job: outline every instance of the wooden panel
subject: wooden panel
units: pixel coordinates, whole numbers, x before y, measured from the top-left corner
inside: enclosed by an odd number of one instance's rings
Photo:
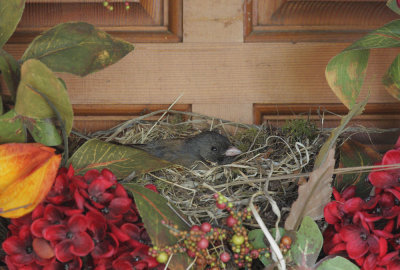
[[[140,116],[159,110],[166,110],[171,105],[165,104],[152,104],[144,105],[126,104],[102,105],[78,104],[73,106],[74,114],[74,122],[73,129],[82,132],[87,133],[99,130],[106,130],[120,123],[131,119]],[[189,104],[176,104],[173,108],[174,110],[181,111],[191,112],[193,107]],[[146,120],[156,120],[162,115],[157,113],[154,117],[146,118]]]
[[[123,2],[112,2],[114,9],[112,12],[103,7],[102,2],[84,1],[72,1],[68,0],[58,1],[35,1],[29,1],[26,5],[24,13],[20,23],[16,31],[9,41],[9,43],[29,43],[40,33],[57,24],[68,21],[84,21],[90,23],[111,34],[131,42],[180,42],[182,38],[182,0],[149,0],[130,3],[131,9],[127,11]]]
[[[281,126],[289,119],[309,119],[314,122],[320,127],[330,128],[338,126],[341,120],[341,116],[348,114],[348,110],[344,105],[338,104],[279,104],[275,105],[261,104],[254,104],[253,108],[254,116],[254,123],[259,124],[266,122],[275,126]],[[380,104],[368,103],[362,115],[355,117],[351,124],[371,128],[379,128],[386,129],[400,126],[400,107],[398,103],[390,104]]]
[[[245,12],[244,25],[245,42],[254,42],[285,41],[293,42],[310,41],[333,41],[337,42],[352,41],[359,38],[369,31],[373,30],[394,19],[398,19],[398,15],[393,12],[385,5],[385,1],[380,0],[372,1],[327,1],[323,0],[315,1],[283,0],[250,0],[244,4]]]
[[[324,71],[329,59],[346,47],[349,43],[320,43],[312,42],[310,43],[197,43],[138,44],[133,52],[116,64],[101,71],[82,78],[67,74],[59,74],[66,81],[72,104],[172,104],[180,94],[185,94],[178,102],[186,104],[193,104],[193,112],[197,105],[206,106],[201,112],[216,116],[221,115],[218,106],[204,105],[200,104],[225,104],[223,118],[230,120],[237,120],[236,110],[242,106],[249,108],[247,112],[243,110],[240,119],[253,119],[252,107],[253,103],[278,104],[325,104],[340,103],[327,84],[325,78]],[[371,90],[370,103],[397,103],[386,91],[381,82],[381,78],[399,50],[372,50],[362,96],[366,96],[366,90]],[[5,49],[17,57],[22,54],[24,47],[20,45],[6,45]]]
[[[244,123],[251,123],[253,120],[252,115],[247,112],[252,111],[252,103],[245,104],[241,103],[233,104],[232,103],[228,104],[200,104],[196,103],[192,105],[193,111],[194,112],[222,119],[230,120],[234,120],[235,122]]]
[[[186,42],[243,42],[243,13],[242,4],[243,0],[221,0],[217,1],[213,0],[186,0],[185,2],[183,16],[184,16],[183,25],[183,41]]]

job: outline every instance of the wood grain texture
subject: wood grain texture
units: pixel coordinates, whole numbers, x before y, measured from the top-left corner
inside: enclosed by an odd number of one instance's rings
[[[84,133],[88,133],[99,130],[106,130],[115,126],[123,122],[155,111],[168,109],[171,105],[167,104],[146,104],[142,105],[128,104],[116,104],[106,105],[102,104],[98,105],[90,104],[77,104],[73,105],[74,115],[74,130],[76,130]],[[192,108],[191,104],[176,104],[173,109],[179,111],[191,112]],[[158,120],[161,115],[161,113],[145,119],[154,121]]]
[[[329,59],[346,47],[347,43],[215,43],[183,43],[177,44],[169,43],[167,44],[138,44],[133,52],[116,64],[104,70],[82,78],[66,74],[60,74],[66,83],[73,104],[171,104],[181,93],[185,93],[178,103],[193,104],[193,111],[221,117],[231,120],[241,119],[245,122],[253,122],[252,103],[277,104],[310,104],[339,103],[339,101],[330,89],[325,80],[324,71]],[[386,92],[381,83],[382,76],[399,51],[395,50],[372,50],[362,97],[366,95],[366,91],[371,90],[370,103],[395,103],[396,101]],[[6,45],[5,49],[16,56],[21,55],[25,45]],[[237,113],[238,108],[247,108]]]
[[[386,6],[385,2],[380,0],[374,1],[298,1],[272,0],[250,0],[244,5],[245,9],[245,42],[280,42],[284,41],[291,42],[317,41],[344,42],[354,41],[366,33],[377,28],[390,21],[399,17]]]
[[[194,112],[206,115],[217,118],[229,120],[241,123],[252,123],[253,121],[252,116],[248,112],[252,110],[252,104],[250,103],[244,104],[246,103],[240,103],[234,104],[230,103],[226,104],[198,104],[196,103],[192,105],[193,112]]]
[[[26,0],[26,3],[82,3],[82,0]],[[102,4],[103,3],[98,0],[85,0],[85,2],[89,2],[98,3]],[[112,0],[112,3],[125,2],[128,0]],[[129,0],[129,3],[139,2],[142,0]]]
[[[318,125],[316,126],[328,128],[336,127],[340,124],[341,116],[348,114],[348,110],[343,104],[278,104],[274,105],[260,104],[254,104],[253,108],[254,116],[254,122],[258,124],[265,123],[271,124],[275,126],[282,126],[288,119],[308,119]],[[386,129],[400,126],[400,107],[397,102],[384,104],[374,103],[368,103],[362,115],[356,117],[352,120],[351,124],[371,128],[379,128]]]
[[[217,1],[213,0],[185,0],[183,15],[183,42],[194,42],[198,43],[211,42],[243,42],[243,11],[242,6],[243,0],[221,0]]]
[[[142,15],[148,18],[158,18],[146,25],[133,25],[127,26],[110,24],[102,26],[111,33],[130,41],[155,42],[182,41],[184,27],[185,35],[183,43],[137,43],[134,51],[116,64],[102,71],[81,78],[66,74],[59,74],[66,82],[76,115],[76,127],[86,130],[103,129],[141,113],[134,109],[171,104],[183,92],[184,96],[179,100],[178,104],[191,104],[192,111],[229,120],[250,123],[255,120],[259,122],[274,116],[277,122],[293,117],[291,113],[275,115],[268,111],[259,109],[258,116],[254,113],[257,103],[266,108],[278,107],[282,110],[289,104],[294,111],[323,104],[332,104],[336,106],[340,103],[325,81],[325,67],[329,60],[347,46],[349,42],[337,42],[354,38],[354,33],[335,32],[327,25],[328,31],[322,31],[324,26],[318,22],[306,26],[313,31],[304,32],[301,38],[295,34],[302,26],[297,24],[299,18],[285,18],[294,22],[291,26],[297,31],[280,32],[278,39],[265,39],[265,32],[273,33],[280,25],[263,25],[258,22],[258,12],[267,7],[274,11],[267,15],[272,18],[278,9],[285,4],[295,5],[305,1],[270,0],[257,8],[253,10],[254,1],[230,0],[213,1],[209,0],[186,0],[183,6],[183,0],[157,0],[151,3],[163,3],[165,8],[157,11],[155,5],[144,6],[144,1],[140,4]],[[372,50],[362,97],[366,95],[366,91],[371,90],[370,102],[376,104],[378,109],[368,114],[366,121],[387,122],[398,126],[396,111],[384,115],[388,105],[398,104],[385,90],[381,83],[381,78],[399,50]],[[45,13],[31,13],[36,23],[22,25],[18,33],[21,40],[15,39],[5,46],[6,50],[19,58],[27,45],[16,43],[28,41],[27,37],[36,35],[32,28],[41,29],[40,22],[45,26],[48,22]],[[260,34],[259,43],[243,43],[243,33],[248,38]],[[73,5],[76,0],[61,0],[52,5]],[[278,27],[273,31],[253,31],[258,27]],[[58,9],[54,16],[58,16],[67,10]],[[374,4],[379,1],[351,1],[361,3],[370,2]],[[311,40],[314,42],[299,42],[302,38]],[[284,18],[292,14],[283,12]],[[335,0],[340,4],[348,1]],[[311,18],[303,18],[311,23]],[[333,1],[320,0],[321,3]],[[49,0],[31,0],[31,2]],[[342,25],[341,31],[347,28]]]
[[[82,1],[49,1],[31,2],[27,3],[22,19],[16,31],[8,43],[30,43],[34,38],[42,32],[59,23],[70,21],[84,21],[90,23],[103,30],[115,36],[131,42],[180,42],[182,38],[182,0],[149,0],[137,2],[130,2],[131,7],[129,11],[125,10],[124,2],[119,1],[111,3],[115,9],[111,12],[104,7],[100,1],[94,2]]]

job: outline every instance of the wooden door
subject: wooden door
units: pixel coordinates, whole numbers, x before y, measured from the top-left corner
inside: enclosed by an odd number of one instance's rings
[[[58,23],[74,20],[90,22],[114,35],[135,43],[135,50],[116,65],[83,78],[65,74],[60,75],[66,81],[76,117],[75,127],[87,130],[103,129],[144,112],[167,107],[183,93],[176,108],[245,123],[260,123],[267,120],[277,124],[286,119],[305,114],[315,118],[325,109],[342,115],[347,112],[325,82],[324,70],[329,60],[352,42],[370,31],[398,17],[387,8],[384,0],[334,0],[330,1],[296,0],[146,0],[129,1],[132,9],[125,11],[123,0],[110,1],[114,7],[112,13],[104,8],[101,0],[27,0],[26,10],[17,31],[6,46],[6,50],[17,56],[21,55],[27,44],[40,32]],[[366,126],[392,127],[399,126],[400,104],[385,92],[380,79],[398,51],[394,50],[374,50],[371,55],[363,95],[371,89],[370,103],[365,114],[358,119]],[[340,118],[327,114],[327,119],[334,125]]]

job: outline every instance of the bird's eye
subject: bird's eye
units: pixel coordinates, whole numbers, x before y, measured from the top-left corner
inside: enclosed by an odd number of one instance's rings
[[[213,146],[211,148],[212,151],[217,151],[217,147]]]

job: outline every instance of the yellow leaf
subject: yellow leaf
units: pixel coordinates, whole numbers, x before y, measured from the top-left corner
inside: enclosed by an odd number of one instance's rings
[[[53,148],[47,147],[40,144],[21,144],[13,143],[0,145],[0,216],[8,218],[16,218],[24,215],[32,211],[45,197],[53,185],[61,159],[61,155],[55,155]]]

